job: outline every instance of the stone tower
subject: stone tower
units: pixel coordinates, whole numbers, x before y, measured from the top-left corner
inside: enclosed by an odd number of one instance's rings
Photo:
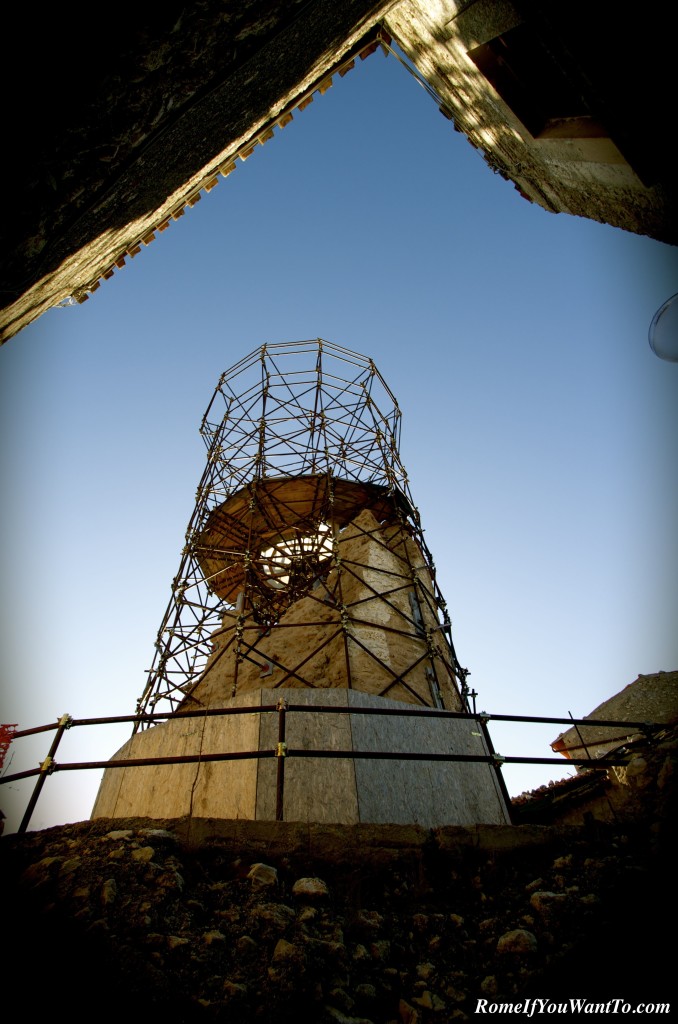
[[[155,758],[155,765],[107,768],[92,816],[209,817],[315,821],[418,823],[427,826],[508,821],[505,796],[494,766],[486,761],[443,760],[440,756],[488,756],[484,736],[474,720],[448,714],[468,711],[464,674],[454,653],[448,616],[399,454],[400,410],[372,361],[321,340],[262,346],[222,375],[201,425],[208,456],[170,601],[158,634],[155,659],[139,704],[137,731],[112,760]]]

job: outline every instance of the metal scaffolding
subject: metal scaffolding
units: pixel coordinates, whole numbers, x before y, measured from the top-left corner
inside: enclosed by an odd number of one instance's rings
[[[170,600],[158,632],[155,657],[137,708],[142,727],[152,724],[153,712],[195,709],[200,703],[200,684],[229,656],[235,663],[232,697],[246,662],[262,679],[276,670],[275,686],[323,686],[310,666],[322,645],[327,659],[335,641],[344,643],[349,688],[352,684],[348,650],[361,648],[386,679],[379,693],[423,705],[461,710],[466,704],[465,672],[458,663],[452,642],[449,618],[399,454],[401,414],[396,401],[372,360],[321,339],[262,346],[221,375],[200,427],[208,453]],[[301,662],[272,657],[263,640],[273,630],[300,627],[300,617],[288,623],[286,613],[306,598],[304,626],[322,626],[322,637]],[[399,635],[409,652],[406,663],[395,669],[364,641],[373,619],[364,609],[378,600],[392,613],[391,632]],[[389,552],[394,568],[375,582],[367,567],[343,557],[348,528]],[[347,596],[350,580],[360,578],[364,596],[352,603]],[[428,691],[412,683],[414,667],[425,665]],[[356,526],[356,516],[366,511],[373,517]]]

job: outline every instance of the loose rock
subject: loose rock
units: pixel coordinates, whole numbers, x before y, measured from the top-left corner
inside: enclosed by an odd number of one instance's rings
[[[251,865],[247,878],[251,880],[253,889],[258,889],[265,888],[277,885],[278,879],[277,870],[272,866],[261,863],[255,863]]]
[[[329,895],[329,891],[325,882],[319,878],[310,877],[298,879],[294,884],[292,890],[293,895],[299,899],[313,902],[321,900],[325,898]]]
[[[499,938],[497,945],[497,952],[502,954],[506,953],[521,954],[536,953],[538,947],[538,943],[535,935],[531,932],[525,929],[515,929],[505,933]]]

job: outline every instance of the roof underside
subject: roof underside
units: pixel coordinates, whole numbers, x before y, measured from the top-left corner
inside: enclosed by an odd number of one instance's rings
[[[589,217],[675,244],[678,240],[674,181],[666,143],[673,89],[665,8],[651,1],[634,20],[632,40],[615,4],[524,0],[271,0],[207,0],[187,6],[171,0],[145,16],[125,0],[106,11],[106,21],[64,19],[59,8],[48,7],[35,19],[24,6],[4,14],[5,35],[15,59],[2,62],[6,103],[0,342],[10,338],[46,310],[71,296],[81,301],[201,197],[233,163],[265,140],[355,55],[368,55],[382,24],[429,83],[448,117],[483,151],[489,166],[514,182],[526,198],[552,209]],[[532,81],[542,65],[556,70],[549,94],[553,109],[534,109]],[[607,161],[610,181],[593,173]]]

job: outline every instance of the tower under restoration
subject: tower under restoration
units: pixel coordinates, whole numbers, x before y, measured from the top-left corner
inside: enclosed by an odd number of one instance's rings
[[[426,826],[507,821],[506,803],[494,769],[489,763],[403,759],[398,753],[488,755],[485,740],[473,720],[439,714],[467,711],[465,675],[455,655],[448,615],[399,454],[400,414],[396,401],[371,359],[320,339],[262,346],[222,375],[200,426],[208,454],[170,601],[158,633],[155,658],[139,703],[137,731],[114,759],[169,758],[175,762],[106,770],[92,816],[210,817],[349,822],[418,822]],[[289,707],[285,744],[280,742],[274,709]],[[290,750],[298,752],[285,766],[283,794],[275,761]],[[341,759],[310,754],[342,750]],[[404,715],[404,711],[430,709],[429,715]],[[156,725],[159,711],[169,716]],[[194,760],[215,755],[225,760]]]

